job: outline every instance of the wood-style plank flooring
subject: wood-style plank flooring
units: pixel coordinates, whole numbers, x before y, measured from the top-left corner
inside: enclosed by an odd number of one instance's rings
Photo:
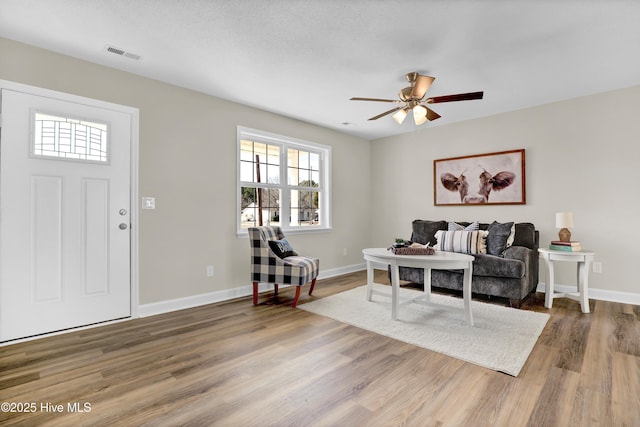
[[[549,321],[519,376],[515,378],[290,307],[293,289],[282,289],[276,298],[270,292],[261,295],[259,306],[253,307],[251,297],[0,347],[0,401],[14,404],[0,411],[0,425],[105,426],[183,426],[510,426],[640,426],[640,306],[590,300],[592,314],[582,314],[577,301],[555,300]],[[313,296],[301,295],[300,304],[365,284],[364,271],[319,281]],[[534,294],[524,303],[522,309],[545,312],[544,295]]]

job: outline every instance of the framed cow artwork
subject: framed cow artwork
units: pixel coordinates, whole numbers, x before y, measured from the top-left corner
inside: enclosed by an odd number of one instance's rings
[[[525,149],[516,150],[434,160],[434,205],[438,206],[459,205],[501,205],[526,204],[525,183]]]

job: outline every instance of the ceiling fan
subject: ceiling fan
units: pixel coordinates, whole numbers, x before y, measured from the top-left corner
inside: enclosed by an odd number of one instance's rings
[[[411,85],[400,90],[398,100],[370,98],[353,97],[349,100],[364,101],[389,102],[402,105],[370,118],[367,120],[376,120],[389,114],[394,113],[392,117],[399,124],[401,124],[410,110],[413,112],[414,121],[416,125],[420,125],[428,121],[436,120],[442,116],[429,108],[425,104],[431,104],[447,102],[483,99],[483,91],[425,98],[426,93],[429,88],[435,79],[434,77],[421,75],[417,72],[408,72],[405,77]]]

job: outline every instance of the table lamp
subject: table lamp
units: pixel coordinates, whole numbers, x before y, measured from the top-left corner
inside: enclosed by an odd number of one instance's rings
[[[574,227],[574,221],[572,212],[557,212],[556,215],[556,228],[560,229],[558,234],[560,241],[565,242],[571,242],[571,233],[568,228]]]

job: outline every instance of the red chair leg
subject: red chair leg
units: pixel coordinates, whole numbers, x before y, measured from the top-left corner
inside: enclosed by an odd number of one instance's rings
[[[258,301],[258,282],[253,282],[253,304],[256,305],[257,305]]]
[[[297,304],[299,296],[300,296],[301,286],[296,286],[296,291],[295,296],[293,301],[292,306],[293,307],[295,308]]]
[[[279,290],[279,286],[276,282],[274,285],[274,294],[277,295]]]
[[[314,289],[314,287],[316,283],[316,278],[314,278],[311,283],[309,291],[309,293],[307,294],[312,295],[312,293]]]

